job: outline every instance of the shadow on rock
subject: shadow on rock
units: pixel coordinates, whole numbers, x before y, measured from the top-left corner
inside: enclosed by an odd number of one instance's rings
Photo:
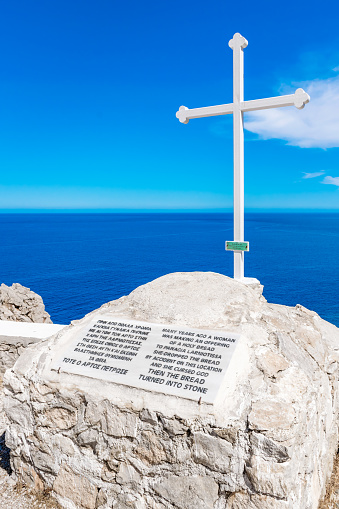
[[[12,472],[12,470],[10,464],[10,449],[6,446],[5,441],[5,431],[0,437],[0,468],[4,469],[10,476]]]

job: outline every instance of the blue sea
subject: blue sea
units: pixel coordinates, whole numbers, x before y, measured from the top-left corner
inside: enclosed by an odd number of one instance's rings
[[[211,271],[233,276],[233,253],[225,251],[225,240],[232,240],[233,224],[232,213],[84,213],[8,214],[2,213],[0,217],[0,282],[8,285],[18,282],[41,295],[54,323],[66,324],[83,316],[106,302],[128,294],[137,287],[165,274],[178,271]],[[337,263],[339,250],[339,213],[247,213],[245,217],[245,240],[250,241],[250,252],[245,254],[245,276],[258,278],[264,286],[264,295],[269,302],[293,306],[298,303],[319,313],[321,317],[339,326],[339,268]]]

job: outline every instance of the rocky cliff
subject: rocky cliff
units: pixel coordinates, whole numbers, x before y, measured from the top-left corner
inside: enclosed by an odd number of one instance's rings
[[[42,323],[52,323],[50,316],[45,310],[45,308],[42,297],[18,283],[14,283],[11,287],[1,283],[0,290],[0,320]]]

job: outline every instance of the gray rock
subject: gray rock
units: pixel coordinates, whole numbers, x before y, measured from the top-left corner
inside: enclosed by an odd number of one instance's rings
[[[178,435],[184,435],[186,432],[188,428],[176,419],[167,419],[163,417],[160,418],[164,428],[168,433],[168,434],[173,436]]]
[[[141,413],[140,414],[140,418],[141,420],[149,423],[155,426],[158,424],[157,416],[156,413],[151,411],[147,409],[143,409]]]
[[[80,446],[90,446],[94,450],[96,446],[99,441],[99,432],[95,429],[89,429],[79,434],[77,438],[77,441]]]
[[[33,465],[35,469],[50,473],[56,475],[58,471],[58,465],[55,456],[48,453],[37,450],[32,449],[31,454]]]
[[[115,437],[135,437],[137,432],[137,417],[134,413],[128,412],[121,412],[116,408],[111,405],[108,401],[104,401],[99,404],[90,401],[86,409],[85,418],[90,425],[98,425],[103,432]]]
[[[213,437],[203,433],[195,433],[193,440],[193,456],[195,461],[204,465],[212,470],[224,473],[230,473],[230,467],[233,450],[232,445],[226,441],[219,438]],[[239,458],[240,465],[239,468],[242,472],[243,468],[243,461]]]
[[[154,485],[154,491],[164,499],[180,509],[213,509],[214,505],[218,498],[218,485],[211,477],[203,476],[189,476],[185,477],[171,476],[164,479],[160,482]]]
[[[264,495],[259,495],[255,494],[251,495],[247,493],[236,493],[230,497],[227,501],[226,509],[290,509],[291,506],[285,501],[274,498]],[[297,506],[294,507],[297,509]]]
[[[134,489],[137,489],[141,481],[141,477],[139,473],[135,470],[133,466],[125,462],[124,462],[120,464],[119,469],[116,476],[116,480],[118,483],[123,485],[132,483],[134,485]]]
[[[280,463],[271,461],[269,462],[259,456],[252,455],[249,460],[249,464],[247,464],[245,470],[248,478],[255,492],[281,499],[287,499],[294,482],[292,473],[294,465],[291,461]]]
[[[71,439],[60,434],[56,434],[58,435],[51,435],[53,436],[49,438],[52,442],[53,446],[54,446],[59,450],[61,454],[65,455],[67,457],[71,457],[75,455],[75,445]]]
[[[135,451],[138,458],[147,465],[155,465],[163,463],[167,458],[165,447],[162,441],[151,431],[143,431],[141,435],[141,440],[138,446]]]
[[[277,443],[270,439],[259,433],[252,432],[250,435],[250,442],[253,454],[258,456],[262,456],[266,460],[271,460],[275,461],[279,463],[288,461],[290,458],[288,448],[282,445]]]
[[[14,423],[17,424],[26,430],[33,430],[33,417],[27,404],[23,403],[12,397],[8,395],[4,401],[4,409],[9,420]]]

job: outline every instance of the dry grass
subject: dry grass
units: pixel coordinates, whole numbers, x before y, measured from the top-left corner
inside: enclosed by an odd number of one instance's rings
[[[320,504],[318,509],[339,509],[339,453],[338,453],[335,460],[332,474],[329,482],[327,488],[326,495],[324,499]]]
[[[52,490],[49,488],[43,491],[38,491],[31,489],[33,488],[28,487],[19,480],[14,487],[14,491],[19,495],[23,497],[28,497],[34,505],[42,508],[43,509],[62,509],[58,503],[53,497],[51,493]]]

